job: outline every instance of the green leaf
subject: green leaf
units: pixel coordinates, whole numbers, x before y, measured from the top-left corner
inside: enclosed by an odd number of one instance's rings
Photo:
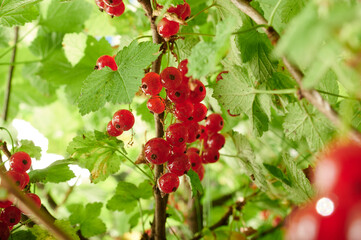
[[[43,59],[49,57],[55,50],[60,49],[61,49],[62,45],[62,42],[64,34],[55,32],[48,32],[46,31],[42,28],[40,28],[35,39],[34,39],[29,47],[30,51],[35,55],[40,57]]]
[[[52,0],[50,4],[46,10],[40,21],[40,25],[45,26],[51,30],[55,32],[69,33],[74,32],[79,32],[83,30],[83,25],[85,21],[89,18],[91,12],[92,6],[90,3],[84,0],[75,0],[67,2],[60,2],[57,0]]]
[[[295,141],[300,140],[304,137],[307,141],[308,145],[311,150],[317,151],[322,148],[324,144],[328,142],[332,136],[333,128],[330,122],[319,112],[312,106],[304,104],[305,102],[296,103],[290,104],[287,107],[288,112],[284,121],[283,126],[286,137]]]
[[[28,22],[30,22],[38,17],[39,13],[38,8],[34,5],[42,0],[19,0],[15,1],[11,0],[4,0],[1,2],[0,11],[0,25],[5,25],[3,26],[11,27],[17,25],[21,25],[21,26]]]
[[[187,172],[188,179],[191,187],[192,193],[192,198],[196,196],[197,196],[198,192],[199,194],[203,194],[203,187],[199,178],[198,174],[191,169]]]
[[[16,232],[11,234],[11,239],[14,240],[25,240],[23,239],[30,240],[36,240],[35,236],[29,231],[26,231],[22,230],[20,231],[16,231]]]
[[[195,78],[199,78],[215,71],[217,65],[223,58],[227,53],[230,47],[230,43],[229,39],[231,35],[234,30],[234,25],[231,23],[235,20],[231,17],[230,17],[218,23],[216,29],[216,36],[212,42],[201,42],[194,46],[191,54],[188,59],[189,62],[188,67],[188,76],[192,76]]]
[[[106,102],[119,103],[131,103],[133,98],[138,90],[141,82],[141,79],[144,75],[144,69],[159,56],[159,46],[149,42],[141,42],[133,41],[129,46],[124,48],[116,55],[115,60],[118,66],[118,71],[113,71],[107,67],[101,70],[96,70],[91,73],[84,82],[78,102],[79,111],[83,115],[93,111],[96,111],[102,107],[103,107]]]
[[[63,43],[65,55],[70,63],[74,66],[83,58],[85,53],[84,53],[87,46],[87,36],[83,33],[78,33],[80,34],[74,33],[70,33],[72,34],[66,34],[64,37]]]
[[[106,227],[103,221],[99,217],[103,204],[98,202],[94,202],[96,203],[91,203],[87,204],[85,209],[83,205],[79,204],[70,205],[68,208],[72,213],[69,219],[72,224],[80,224],[80,230],[83,236],[88,238],[97,235],[101,234],[106,232]]]
[[[57,238],[56,238],[46,230],[39,225],[34,225],[31,229],[30,227],[30,232],[35,236],[37,240],[57,240]],[[80,240],[76,232],[76,230],[72,228],[69,221],[63,220],[55,220],[55,225],[59,227],[65,232],[69,235],[69,240]]]
[[[51,182],[56,183],[64,182],[69,180],[75,177],[75,174],[70,169],[68,165],[70,164],[74,164],[74,161],[70,159],[66,159],[64,160],[60,160],[56,161],[44,169],[33,170],[29,172],[29,176],[32,183],[42,182],[43,183]]]
[[[213,95],[224,108],[228,110],[233,114],[239,114],[244,113],[250,118],[255,135],[261,136],[263,132],[268,130],[268,125],[270,114],[271,99],[269,95],[258,93],[257,90],[264,90],[264,86],[257,83],[253,76],[249,75],[246,69],[235,65],[229,65],[228,67],[229,73],[223,75],[223,80],[218,82],[215,87]]]
[[[174,6],[179,5],[184,3],[183,0],[157,0],[157,3],[163,6],[167,6],[172,5]]]
[[[15,152],[22,151],[23,151],[29,154],[31,158],[36,158],[34,159],[40,160],[41,156],[41,148],[37,146],[32,142],[34,141],[26,140],[20,140],[20,146],[15,148]]]
[[[263,166],[275,177],[284,183],[290,186],[291,186],[291,184],[287,178],[282,171],[278,168],[272,165],[264,163]]]
[[[124,143],[123,142],[114,137],[109,136],[104,133],[97,131],[92,132],[86,132],[83,134],[74,138],[68,145],[67,151],[76,161],[75,163],[82,167],[86,168],[90,171],[91,175],[91,181],[95,183],[105,180],[108,176],[115,173],[119,170],[123,157],[120,157],[117,153],[117,151],[121,151],[125,152],[124,147],[123,149]]]

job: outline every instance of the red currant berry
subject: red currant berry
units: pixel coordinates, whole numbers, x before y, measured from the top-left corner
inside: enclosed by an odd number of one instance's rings
[[[186,144],[184,144],[180,146],[172,146],[172,153],[173,155],[178,154],[186,153]]]
[[[217,82],[223,79],[223,78],[222,74],[224,73],[228,73],[228,71],[223,71],[219,73],[216,78],[216,82]]]
[[[105,6],[105,9],[104,9],[106,13],[112,17],[117,17],[121,16],[124,12],[125,10],[125,6],[123,2],[122,3],[116,6]]]
[[[202,181],[204,177],[205,171],[205,169],[202,163],[198,169],[194,170],[198,175],[200,180]]]
[[[123,0],[103,0],[106,5],[114,7],[115,6],[117,6],[121,4],[122,2],[124,5]]]
[[[32,162],[30,156],[26,153],[21,151],[13,154],[10,158],[10,167],[16,171],[20,172],[24,172],[31,168],[31,164]]]
[[[191,9],[189,4],[187,3],[185,3],[184,6],[184,10],[181,16],[180,17],[184,20],[185,20],[189,17],[191,13]]]
[[[112,120],[112,123],[115,128],[118,129],[125,131],[126,131],[132,128],[135,122],[135,119],[133,114],[129,110],[123,109],[114,113]]]
[[[196,80],[191,83],[190,84],[190,88],[191,90],[189,99],[194,103],[198,103],[202,101],[205,98],[206,94],[206,89],[204,85],[201,81],[197,80]]]
[[[123,130],[119,129],[117,129],[113,126],[112,121],[110,121],[107,126],[107,131],[110,136],[116,137],[122,134],[123,132]]]
[[[189,90],[188,84],[184,84],[182,83],[178,88],[173,90],[169,90],[167,93],[168,98],[174,103],[180,103],[185,101],[189,98],[190,92],[190,88]]]
[[[214,163],[218,161],[220,156],[219,152],[218,151],[218,150],[210,148],[206,149],[202,152],[202,163]]]
[[[163,164],[169,160],[171,152],[171,147],[167,141],[162,138],[153,138],[148,141],[145,145],[144,152],[145,150],[145,157],[150,163],[157,164]]]
[[[157,26],[158,34],[164,38],[168,38],[178,33],[179,29],[179,23],[174,21],[171,21],[165,18],[161,19],[163,20],[160,20]]]
[[[153,95],[151,96],[157,95],[161,92],[162,88],[161,81],[160,83],[160,78],[159,74],[152,72],[146,73],[142,80],[142,85],[141,87],[144,93],[148,95]]]
[[[191,102],[187,101],[184,101],[186,102],[176,104],[174,108],[174,116],[179,120],[183,122],[190,121],[194,120],[193,119],[192,115],[194,110],[193,104]]]
[[[95,0],[96,5],[99,7],[99,10],[103,11],[103,10],[105,6],[105,4],[103,0]]]
[[[20,189],[24,189],[27,184],[29,183],[28,178],[28,174],[24,172],[19,172],[12,170],[11,170],[7,172],[8,176],[13,179],[15,183]],[[26,177],[27,175],[27,179]]]
[[[176,174],[172,173],[165,173],[165,174],[161,176],[158,180],[158,188],[164,193],[171,193],[176,191],[179,186],[179,178]]]
[[[147,107],[150,111],[154,113],[159,114],[163,112],[164,112],[165,108],[165,104],[164,99],[159,96],[153,96],[148,100],[147,105]]]
[[[193,121],[188,121],[186,124],[188,131],[188,139],[187,143],[191,143],[195,141],[200,138],[200,126],[197,122]]]
[[[190,170],[191,166],[191,164],[189,160],[187,155],[183,153],[184,154],[174,155],[172,156],[169,161],[167,167],[168,171],[177,175],[177,176],[181,176],[185,174]]]
[[[206,127],[202,125],[200,125],[200,139],[205,140],[205,142],[208,138],[208,131]]]
[[[4,222],[9,226],[13,226],[20,222],[21,216],[21,212],[18,208],[14,206],[11,206],[6,208],[1,212],[0,219]]]
[[[10,231],[8,226],[5,222],[0,220],[0,240],[8,240],[10,236]]]
[[[187,129],[184,125],[183,123],[174,123],[169,126],[166,131],[166,138],[167,142],[173,146],[180,146],[186,143],[188,139],[188,134]]]
[[[204,104],[200,103],[195,103],[194,105],[194,109],[193,114],[192,116],[194,121],[199,122],[205,119],[207,114],[208,109],[207,108]]]
[[[99,57],[96,63],[95,69],[99,70],[102,69],[107,66],[108,67],[112,69],[114,71],[116,71],[118,67],[113,57],[108,55],[104,55],[100,57]]]
[[[173,7],[173,6],[168,9],[167,12],[171,13],[175,13],[180,19],[181,17],[181,16],[183,13],[185,9],[185,7],[183,3],[182,5],[178,5],[175,7]]]
[[[12,202],[8,200],[4,200],[6,201],[0,201],[0,208],[4,208],[8,207],[12,205]]]
[[[210,115],[206,118],[205,125],[208,131],[211,132],[216,132],[220,131],[223,127],[224,126],[224,122],[222,116],[219,114],[214,113]]]
[[[184,77],[188,72],[188,66],[187,68],[188,63],[188,59],[185,59],[181,61],[178,66],[179,71],[181,72]]]
[[[169,90],[178,88],[182,82],[182,76],[180,72],[177,68],[171,67],[167,67],[160,73],[161,82],[163,86],[164,87]]]
[[[37,207],[40,209],[41,207],[41,200],[38,195],[31,193],[27,193],[26,195],[32,199]]]
[[[207,142],[207,147],[209,148],[213,148],[217,150],[219,150],[224,147],[225,142],[225,138],[222,134],[216,133],[215,133],[208,137]]]
[[[202,164],[201,158],[198,153],[194,152],[187,152],[188,158],[191,164],[192,171],[193,170],[195,170],[199,168]]]
[[[194,147],[191,147],[187,149],[187,154],[193,152],[197,153],[199,156],[200,150],[199,149]]]

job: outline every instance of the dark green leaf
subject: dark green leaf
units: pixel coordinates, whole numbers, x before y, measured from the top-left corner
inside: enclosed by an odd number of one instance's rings
[[[192,197],[197,196],[198,192],[199,194],[203,194],[203,187],[199,178],[198,174],[191,169],[187,173],[188,178],[189,176],[189,180],[192,192]]]
[[[272,165],[264,163],[263,165],[272,175],[286,184],[290,186],[291,186],[291,184],[287,178],[282,171],[278,168]]]

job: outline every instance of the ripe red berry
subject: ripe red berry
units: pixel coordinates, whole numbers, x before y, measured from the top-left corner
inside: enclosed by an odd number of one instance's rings
[[[110,121],[107,126],[107,131],[110,136],[116,137],[122,134],[123,132],[123,130],[119,129],[117,129],[113,126],[112,121]]]
[[[145,150],[145,157],[150,163],[157,164],[163,164],[169,160],[171,152],[171,147],[169,143],[165,140],[161,138],[153,138],[148,141],[145,145],[144,152]]]
[[[219,159],[219,155],[220,157],[218,150],[210,148],[206,149],[202,152],[202,163],[214,163],[218,161]]]
[[[215,134],[210,135],[207,140],[207,147],[209,148],[213,148],[217,150],[219,150],[224,147],[225,141],[225,137],[221,134],[217,133],[213,133]]]
[[[30,156],[25,152],[21,151],[13,154],[10,158],[10,167],[16,171],[20,172],[24,172],[31,168],[31,164],[32,162]]]
[[[12,205],[12,202],[8,200],[4,200],[6,201],[0,201],[0,208],[4,208],[8,207]]]
[[[219,73],[216,78],[216,82],[217,82],[223,79],[223,78],[222,74],[224,73],[228,73],[228,71],[223,71]]]
[[[163,20],[160,20],[157,26],[158,34],[164,38],[168,38],[178,33],[179,29],[179,23],[174,21],[171,21],[165,18],[161,19]]]
[[[205,169],[202,163],[199,168],[194,170],[198,175],[200,180],[202,181],[204,177],[205,171]]]
[[[165,104],[164,99],[159,96],[153,96],[148,100],[147,105],[147,107],[150,111],[154,113],[159,114],[163,112],[164,112],[165,108]]]
[[[198,169],[201,165],[202,163],[201,158],[198,153],[197,153],[193,151],[189,152],[187,152],[187,154],[189,161],[190,161],[192,170],[194,170]]]
[[[177,175],[173,173],[165,173],[165,174],[161,176],[158,180],[158,188],[164,193],[171,193],[176,191],[179,186],[179,179]]]
[[[220,131],[223,127],[224,126],[224,122],[222,116],[219,114],[213,113],[208,116],[205,122],[205,125],[207,129],[210,133],[212,132],[216,132]]]
[[[112,17],[117,17],[121,16],[124,12],[125,10],[125,6],[123,2],[118,5],[116,6],[110,6],[106,5],[104,11]]]
[[[135,122],[135,119],[133,114],[129,110],[123,109],[114,113],[112,120],[112,123],[115,128],[118,129],[125,131],[126,131],[132,128]]]
[[[160,73],[161,82],[163,86],[164,87],[169,90],[178,88],[182,82],[182,76],[180,72],[177,68],[171,67],[167,67]]]
[[[1,212],[0,219],[4,222],[9,226],[13,226],[20,222],[21,216],[21,212],[18,208],[14,206],[11,206],[6,208]]]
[[[183,77],[188,73],[188,66],[187,68],[188,63],[188,59],[185,59],[181,61],[178,66],[179,71],[182,73]]]
[[[7,240],[10,236],[10,231],[8,226],[5,222],[0,220],[0,239],[3,240]]]
[[[183,123],[174,123],[169,126],[166,131],[166,138],[167,142],[173,146],[180,146],[186,143],[188,139],[188,134],[187,129],[184,125]]]
[[[208,109],[207,108],[204,104],[200,103],[196,103],[194,105],[194,109],[193,114],[192,116],[194,121],[199,122],[205,119],[205,118],[207,114]]]
[[[99,10],[103,11],[103,10],[105,6],[105,4],[103,0],[95,0],[96,5],[99,7]]]
[[[185,5],[183,4],[180,5],[175,6],[177,7],[172,6],[166,11],[170,13],[175,13],[180,19],[185,9]]]
[[[168,98],[174,103],[181,103],[185,101],[189,98],[190,92],[190,88],[189,90],[188,84],[184,84],[182,83],[178,88],[171,90],[170,89],[167,93]]]
[[[118,67],[113,57],[108,55],[104,55],[100,57],[99,57],[96,63],[95,69],[99,70],[102,69],[107,66],[108,67],[112,69],[114,71],[116,71]]]
[[[190,90],[191,88],[190,96],[189,98],[191,102],[195,103],[199,103],[200,102],[205,98],[206,94],[206,89],[204,85],[201,81],[197,80],[190,82]]]
[[[181,176],[185,174],[190,170],[191,166],[191,164],[189,160],[187,155],[183,153],[184,154],[177,154],[172,156],[169,161],[167,167],[168,171],[177,175],[177,176]]]
[[[198,138],[206,141],[208,138],[208,131],[206,127],[202,125],[200,125],[200,138]]]
[[[185,20],[189,17],[191,13],[191,9],[189,4],[188,3],[184,3],[184,10],[181,16],[180,17],[184,20]]]
[[[183,122],[193,120],[192,114],[193,115],[194,108],[192,103],[188,101],[184,101],[186,102],[176,104],[174,108],[174,116],[179,120]]]
[[[186,153],[186,144],[182,144],[184,145],[176,146],[172,146],[172,152],[173,156],[175,154],[179,154]]]
[[[123,3],[124,5],[123,0],[103,0],[106,5],[114,7],[115,6],[117,6]]]
[[[8,176],[13,179],[15,183],[20,189],[24,189],[25,187],[29,182],[29,177],[27,173],[25,172],[19,172],[12,170],[11,170],[7,172]]]
[[[142,85],[141,87],[144,93],[148,95],[153,95],[151,96],[157,95],[161,92],[162,88],[161,81],[160,83],[160,78],[159,74],[152,72],[146,73],[142,80]]]
[[[188,130],[188,139],[187,143],[191,143],[195,141],[200,138],[200,126],[197,122],[193,121],[189,121],[185,123]]]
[[[194,147],[191,147],[187,149],[187,154],[193,152],[197,153],[198,155],[200,152],[200,150],[199,149]]]
[[[26,195],[31,198],[39,209],[41,208],[41,200],[38,195],[37,195],[33,193],[27,193]]]

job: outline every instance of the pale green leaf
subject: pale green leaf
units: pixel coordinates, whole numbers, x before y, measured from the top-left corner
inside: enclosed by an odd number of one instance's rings
[[[38,160],[40,160],[41,156],[41,149],[39,146],[35,146],[35,144],[30,140],[26,140],[22,139],[24,140],[20,140],[20,146],[18,147],[16,147],[15,152],[22,151],[23,151],[30,155],[30,157],[34,158]]]
[[[18,1],[10,0],[4,0],[1,2],[0,9],[0,25],[4,25],[5,26],[10,27],[18,25],[23,25],[28,22],[30,22],[38,18],[39,13],[38,8],[34,5],[42,0],[16,0]]]
[[[87,48],[87,36],[83,33],[71,33],[65,35],[63,40],[63,44],[62,44],[64,49],[65,55],[70,63],[74,66],[84,57],[86,46]]]

